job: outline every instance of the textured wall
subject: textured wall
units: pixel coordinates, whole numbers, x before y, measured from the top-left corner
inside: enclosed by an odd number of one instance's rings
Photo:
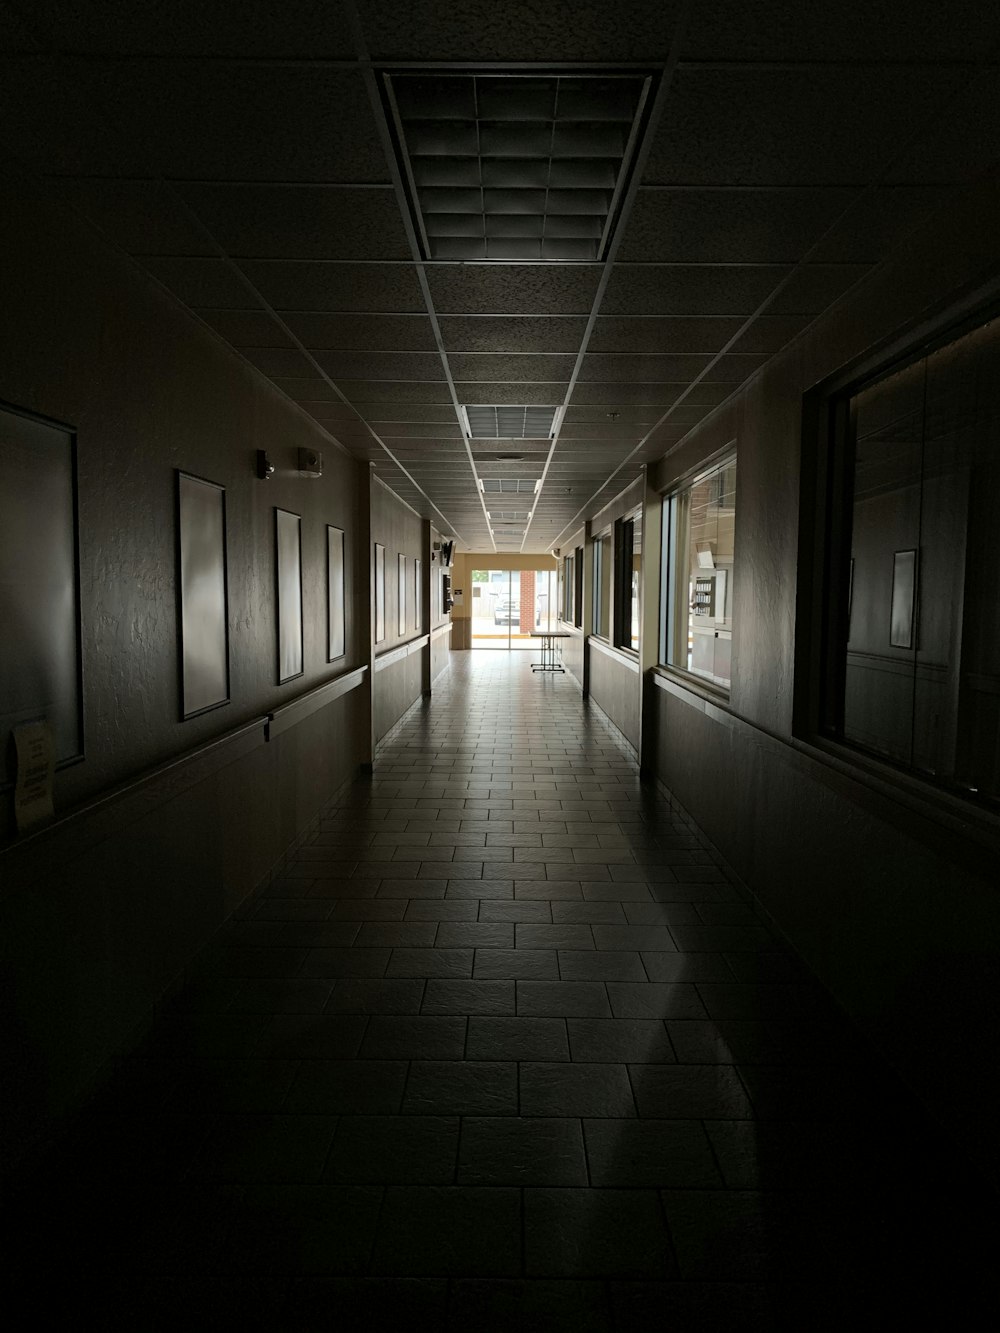
[[[359,467],[244,362],[82,225],[18,182],[0,209],[0,399],[75,426],[78,433],[79,510],[86,758],[56,776],[58,814],[124,783],[126,794],[0,850],[0,986],[4,1049],[13,1054],[3,1084],[4,1152],[10,1160],[78,1104],[107,1061],[126,1044],[174,978],[357,767],[365,751],[357,687],[266,742],[263,716],[367,660],[367,566],[359,568],[355,546]],[[175,468],[210,478],[227,489],[231,704],[189,721],[179,721],[175,563]],[[305,674],[282,687],[277,685],[273,506],[302,514]],[[346,531],[347,655],[326,663],[326,523]],[[293,475],[300,445],[324,452],[325,474],[318,481]],[[254,478],[255,449],[267,448],[278,471],[264,484]],[[170,760],[158,776],[136,779]]]
[[[824,981],[937,1113],[959,1127],[976,1152],[992,1155],[992,1109],[975,1071],[996,1063],[996,1032],[991,1015],[1000,965],[1000,900],[991,884],[1000,837],[981,834],[979,846],[958,835],[932,795],[918,814],[843,763],[839,764],[792,735],[799,525],[808,537],[813,516],[798,512],[804,393],[996,272],[999,257],[994,233],[981,220],[995,214],[1000,195],[996,180],[987,180],[815,323],[732,401],[710,417],[655,469],[661,490],[735,440],[738,451],[734,650],[731,700],[718,707],[679,684],[666,691],[651,682],[649,747],[658,775],[710,836]],[[931,1050],[935,1073],[926,1074]]]
[[[640,675],[636,665],[626,660],[624,654],[606,648],[591,639],[586,646],[589,656],[589,696],[624,735],[637,752],[640,745]]]
[[[371,505],[372,542],[384,545],[386,577],[385,638],[375,645],[376,668],[379,658],[392,654],[402,646],[427,635],[428,627],[425,620],[419,633],[415,628],[414,587],[414,559],[422,559],[422,579],[428,578],[428,564],[423,547],[424,521],[384,485],[376,481],[372,486]],[[379,741],[421,695],[423,690],[424,655],[429,655],[429,646],[375,671],[373,678],[373,715],[375,741]],[[404,632],[399,633],[398,610],[398,569],[397,558],[400,553],[406,557],[406,626]],[[374,572],[374,551],[371,558]]]
[[[206,329],[83,227],[21,186],[7,191],[0,217],[0,251],[4,256],[0,293],[0,400],[65,422],[77,428],[86,761],[58,775],[57,804],[63,808],[236,725],[363,661],[349,597],[346,660],[326,662],[325,524],[346,529],[348,588],[355,573],[351,538],[357,464]],[[231,703],[218,711],[181,723],[177,663],[175,471],[178,467],[222,484],[227,490]],[[301,678],[278,687],[274,581],[274,505],[302,514],[305,673]],[[299,446],[316,448],[325,455],[322,479],[305,479],[294,472]],[[256,448],[266,448],[277,468],[273,479],[263,484],[254,475]]]

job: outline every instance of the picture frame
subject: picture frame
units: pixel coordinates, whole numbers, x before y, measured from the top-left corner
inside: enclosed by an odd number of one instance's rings
[[[375,594],[375,643],[384,642],[385,636],[385,547],[376,542],[374,548],[375,572],[374,588]]]
[[[398,552],[397,559],[397,632],[399,636],[405,636],[407,625],[406,567],[406,555]]]
[[[422,628],[422,561],[417,557],[414,561],[414,625],[415,631],[420,632]]]
[[[56,771],[85,759],[77,446],[75,427],[0,400],[0,602],[4,607],[0,661],[0,791],[14,788],[17,774],[13,736],[17,727],[45,720],[50,725]]]
[[[226,488],[205,478],[176,469],[176,513],[180,714],[183,722],[230,703],[230,684]]]
[[[332,662],[344,656],[346,652],[345,575],[345,535],[343,529],[327,524],[327,558],[328,662]]]
[[[284,684],[302,675],[304,671],[301,541],[301,515],[275,507],[275,529],[278,684]]]
[[[918,567],[917,569],[917,550],[913,548],[894,552],[893,560],[892,591],[890,613],[890,646],[910,650],[915,647]]]

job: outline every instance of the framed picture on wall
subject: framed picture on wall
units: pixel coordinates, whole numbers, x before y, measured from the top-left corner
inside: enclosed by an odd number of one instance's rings
[[[419,632],[422,628],[422,598],[421,575],[422,563],[420,559],[414,559],[414,629]]]
[[[915,631],[917,579],[917,549],[895,551],[893,559],[892,593],[890,615],[890,646],[909,650],[914,647]]]
[[[406,634],[406,607],[407,603],[406,588],[406,556],[400,552],[397,557],[398,618],[397,631],[400,636]]]
[[[278,683],[283,684],[304,673],[301,549],[301,516],[275,507],[276,581],[278,638]]]
[[[183,721],[224,705],[230,701],[225,489],[219,484],[177,470],[177,508],[181,715]]]
[[[328,652],[328,661],[334,661],[346,653],[345,603],[344,531],[328,524],[327,529]]]
[[[385,548],[380,544],[376,543],[374,548],[375,556],[375,643],[382,642],[385,638]]]
[[[75,432],[70,427],[0,403],[0,789],[16,783],[15,744],[10,738],[18,727],[42,722],[48,725],[56,768],[84,758]]]

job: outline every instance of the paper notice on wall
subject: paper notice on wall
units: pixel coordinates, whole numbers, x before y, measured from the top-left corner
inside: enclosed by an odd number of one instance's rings
[[[16,754],[15,818],[18,831],[23,832],[49,820],[54,816],[53,789],[55,754],[52,731],[48,723],[43,720],[20,725],[12,730]]]
[[[453,605],[463,605],[463,593],[461,589],[455,589],[453,592]]]

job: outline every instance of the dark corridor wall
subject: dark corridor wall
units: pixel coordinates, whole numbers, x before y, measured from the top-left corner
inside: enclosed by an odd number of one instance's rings
[[[369,753],[365,678],[368,658],[367,565],[358,566],[358,514],[367,501],[367,481],[356,464],[213,334],[43,192],[18,180],[6,182],[0,219],[0,400],[71,425],[77,430],[85,759],[56,775],[56,826],[11,843],[9,792],[0,803],[0,939],[5,1048],[14,1055],[4,1081],[6,1151],[12,1156],[79,1101],[103,1064],[117,1053],[185,965]],[[185,722],[179,719],[174,469],[189,471],[226,487],[231,703]],[[302,515],[304,672],[283,686],[277,685],[274,506]],[[346,530],[346,655],[327,662],[326,524]],[[325,473],[317,480],[296,474],[299,446],[323,452]],[[256,480],[256,449],[266,448],[277,470],[270,482]]]

